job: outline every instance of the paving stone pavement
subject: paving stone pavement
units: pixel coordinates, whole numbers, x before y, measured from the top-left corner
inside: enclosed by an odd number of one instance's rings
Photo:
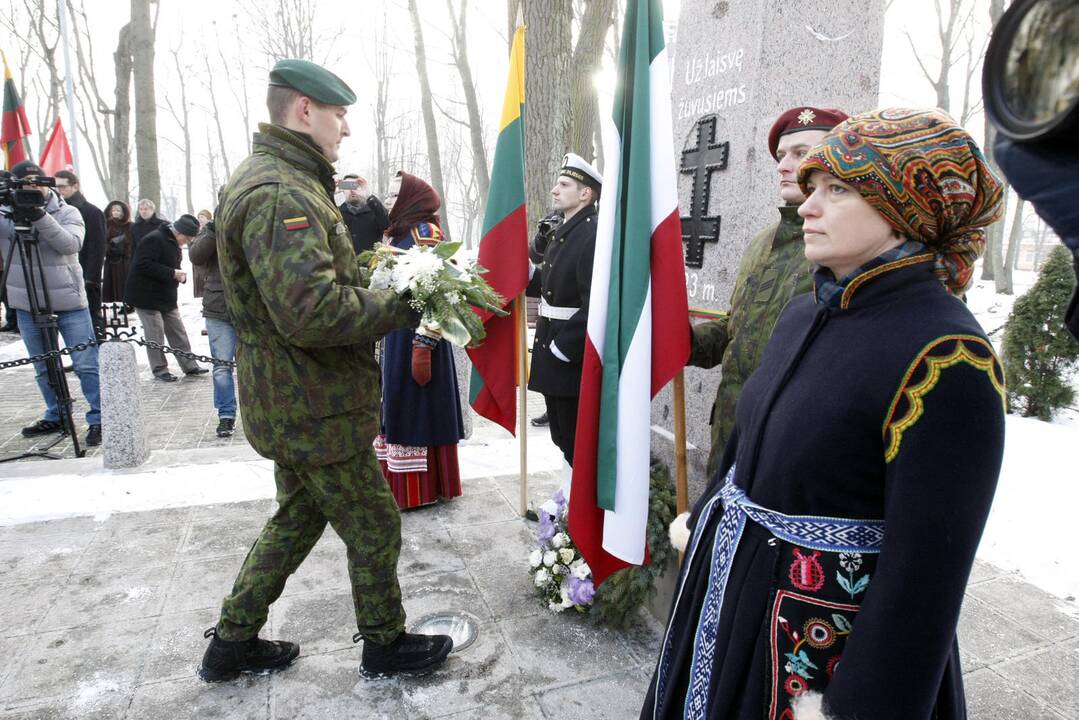
[[[487,477],[464,481],[464,496],[446,504],[404,513],[400,575],[410,622],[442,609],[471,613],[481,624],[478,642],[453,656],[443,669],[423,679],[364,681],[358,677],[359,648],[350,642],[353,623],[343,544],[329,529],[272,610],[266,635],[299,641],[303,652],[295,665],[282,673],[210,687],[193,677],[205,643],[201,631],[215,622],[217,610],[246,552],[274,504],[269,500],[115,514],[103,520],[80,517],[0,527],[0,658],[0,718],[118,720],[153,718],[506,718],[538,720],[636,717],[656,656],[661,627],[645,612],[627,632],[595,628],[572,616],[552,616],[535,602],[524,567],[533,529],[516,516],[517,478]],[[975,720],[1079,719],[1079,611],[1075,603],[1052,597],[1011,574],[979,561],[970,580],[959,629],[970,717]],[[197,453],[212,447],[250,457],[241,427],[232,439],[216,439],[209,377],[185,378],[174,385],[154,382],[146,368],[140,390],[151,411],[151,447]],[[17,432],[40,416],[40,400],[30,371],[0,370],[0,458],[31,446]],[[529,494],[540,502],[558,485],[555,473],[536,473]],[[18,357],[9,344],[18,337],[0,337],[0,357]],[[82,400],[71,377],[81,427]],[[193,344],[200,326],[189,320]],[[70,457],[70,442],[54,448]],[[478,421],[478,434],[492,430]]]

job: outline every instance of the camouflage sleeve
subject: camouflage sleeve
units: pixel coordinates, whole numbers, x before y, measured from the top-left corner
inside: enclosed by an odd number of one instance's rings
[[[270,184],[252,194],[242,237],[243,251],[265,306],[277,330],[289,343],[302,347],[324,347],[367,342],[392,330],[418,322],[417,314],[391,290],[370,290],[338,283],[328,236],[334,229],[320,224],[320,214],[302,193]]]
[[[691,329],[691,355],[686,365],[709,369],[718,365],[722,362],[725,351],[730,339],[729,334],[729,314],[725,313],[720,318],[694,325]]]

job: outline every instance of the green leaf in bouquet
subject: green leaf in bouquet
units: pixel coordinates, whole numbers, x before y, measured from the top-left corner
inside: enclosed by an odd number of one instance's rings
[[[457,345],[463,347],[467,346],[471,339],[468,329],[458,316],[453,312],[449,312],[445,318],[440,318],[440,331],[444,339]]]
[[[451,257],[458,251],[462,244],[460,241],[454,241],[450,242],[441,242],[434,246],[433,252],[441,259],[445,261]]]

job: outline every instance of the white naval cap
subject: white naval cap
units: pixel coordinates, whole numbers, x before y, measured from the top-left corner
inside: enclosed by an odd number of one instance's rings
[[[602,176],[594,166],[586,161],[580,156],[572,152],[566,154],[563,159],[563,165],[559,172],[560,176],[567,176],[592,188],[597,194],[601,189],[603,180]]]

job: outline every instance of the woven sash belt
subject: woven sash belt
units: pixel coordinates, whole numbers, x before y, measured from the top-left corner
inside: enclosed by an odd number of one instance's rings
[[[705,528],[718,506],[722,504],[722,515],[715,532],[707,591],[697,628],[684,713],[686,720],[703,720],[708,717],[708,698],[719,619],[733,559],[748,518],[772,533],[776,538],[804,548],[829,552],[880,553],[884,538],[884,520],[858,520],[813,516],[788,515],[765,508],[751,501],[742,489],[733,482],[736,468],[732,466],[719,493],[708,502],[698,520],[683,567],[689,569],[701,543],[701,528]],[[662,701],[668,677],[672,639],[668,628],[660,658],[656,690],[656,708]],[[675,601],[674,617],[683,592],[686,575],[683,571]]]
[[[539,310],[539,315],[550,319],[563,321],[568,320],[580,310],[580,307],[563,307],[550,305],[546,301],[541,299]]]

